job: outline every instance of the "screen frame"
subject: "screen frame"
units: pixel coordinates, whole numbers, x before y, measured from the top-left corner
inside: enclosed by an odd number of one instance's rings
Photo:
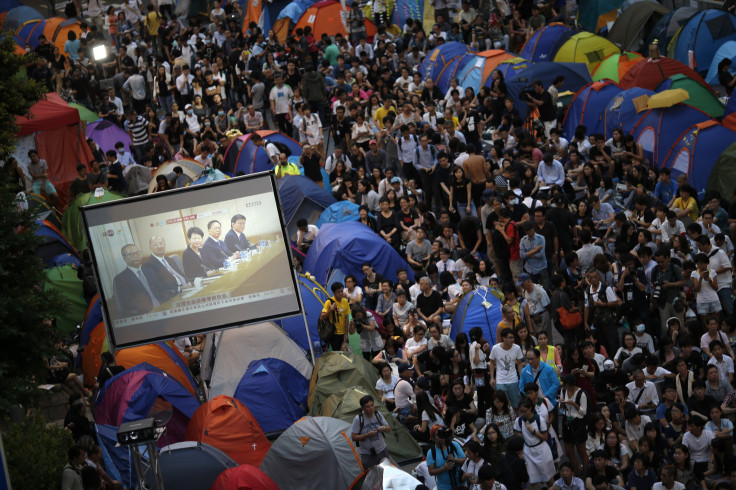
[[[287,231],[274,171],[266,171],[182,188],[163,191],[83,206],[79,208],[81,213],[91,259],[98,294],[101,304],[101,311],[111,350],[146,345],[162,341],[171,340],[181,337],[198,335],[233,328],[304,314],[304,308],[297,279],[297,273],[294,267],[289,238]],[[87,212],[143,201],[152,201],[159,200],[175,193],[198,191],[237,184],[244,181],[267,178],[271,187],[270,191],[273,193],[279,219],[279,228],[284,249],[289,260],[289,268],[291,275],[291,282],[298,307],[296,311],[287,311],[274,315],[268,315],[249,319],[245,322],[233,322],[207,327],[180,331],[175,337],[168,334],[158,336],[151,336],[144,340],[139,340],[128,342],[118,342],[114,331],[112,319],[97,266],[98,258],[95,254]],[[264,188],[264,194],[269,191]],[[181,320],[187,320],[185,315]]]

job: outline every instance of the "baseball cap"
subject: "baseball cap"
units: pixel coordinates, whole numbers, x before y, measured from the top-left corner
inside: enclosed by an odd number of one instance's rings
[[[403,364],[399,366],[398,370],[399,374],[400,374],[408,370],[413,370],[413,366],[408,364]]]
[[[390,183],[401,183],[401,179],[400,178],[395,176],[391,178]]]
[[[190,108],[193,106],[190,104],[186,104],[185,106],[185,110]]]
[[[489,189],[487,189],[483,191],[482,195],[482,199],[485,200],[490,200],[493,196],[494,195],[493,190]]]
[[[519,274],[515,285],[520,286],[527,280],[531,280],[531,279],[530,275],[526,273],[521,273],[523,274]]]
[[[604,361],[603,366],[604,370],[608,371],[613,370],[615,366],[613,361],[609,359],[609,360]]]
[[[369,142],[369,145],[376,144],[377,144],[377,141],[375,139],[371,139]]]
[[[430,384],[429,379],[428,379],[424,376],[417,379],[416,384],[419,387],[425,390],[429,390],[430,388]]]

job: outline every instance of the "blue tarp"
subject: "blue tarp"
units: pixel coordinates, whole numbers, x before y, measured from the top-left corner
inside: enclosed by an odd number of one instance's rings
[[[641,144],[645,155],[654,167],[659,168],[665,161],[667,155],[679,136],[692,125],[710,119],[707,114],[686,104],[679,104],[671,107],[651,110],[643,114],[633,129],[632,134],[637,142]]]
[[[586,86],[576,94],[569,106],[563,124],[563,133],[564,137],[571,141],[574,136],[575,128],[580,125],[586,126],[587,130],[587,134],[596,134],[604,132],[604,125],[603,114],[608,102],[623,90],[612,81],[608,81],[594,82]]]
[[[430,78],[435,81],[442,70],[451,60],[468,53],[474,53],[476,50],[463,43],[457,42],[448,42],[439,46],[430,52],[424,59],[418,69],[423,78]]]
[[[315,357],[318,358],[322,355],[322,347],[318,331],[318,318],[325,302],[330,296],[326,290],[311,277],[300,273],[297,279],[299,286]],[[291,316],[277,322],[299,346],[310,354],[309,344],[309,340],[306,333],[303,315]]]
[[[353,274],[360,282],[364,276],[362,272],[362,264],[369,263],[373,265],[374,270],[384,277],[393,281],[397,281],[397,269],[406,268],[410,280],[414,279],[413,271],[399,254],[383,239],[366,226],[358,222],[347,222],[338,224],[329,223],[322,226],[319,233],[310,248],[304,263],[304,270],[311,272],[320,284],[326,284],[328,278],[337,268],[345,274]]]
[[[655,92],[647,89],[636,87],[622,91],[608,102],[603,116],[604,120],[603,131],[607,139],[611,137],[613,129],[618,128],[622,128],[625,134],[630,132],[643,114],[637,113],[632,100],[642,95],[652,96]]]
[[[559,88],[560,92],[568,91],[576,92],[592,81],[587,65],[583,63],[554,62],[549,61],[534,64],[523,70],[518,71],[512,78],[506,80],[508,95],[514,100],[514,106],[518,109],[522,119],[526,118],[529,108],[520,98],[520,93],[531,85],[534,80],[541,80],[545,89],[552,85],[553,80],[560,75],[565,77],[564,84]]]
[[[291,19],[296,24],[302,16],[310,6],[317,2],[314,0],[296,0],[291,2],[287,5],[281,11],[278,15],[277,19],[281,19],[287,17]]]
[[[553,60],[558,48],[568,40],[575,32],[568,27],[562,24],[548,25],[537,31],[527,40],[522,49],[519,57],[535,62]]]
[[[95,424],[95,428],[97,435],[97,439],[102,451],[105,469],[110,477],[114,480],[120,481],[125,488],[134,488],[136,484],[136,477],[131,458],[129,446],[124,446],[118,445],[117,436],[118,428],[114,426]]]
[[[450,338],[454,341],[458,333],[463,332],[468,333],[472,327],[480,327],[483,331],[483,338],[493,345],[496,343],[496,329],[498,324],[502,319],[501,310],[502,306],[501,302],[488,287],[480,287],[462,296],[459,302],[456,310],[452,317],[451,322]],[[490,303],[489,307],[484,306],[484,302]]]
[[[350,201],[338,201],[326,208],[320,216],[316,224],[317,228],[327,223],[339,223],[349,221],[357,221],[360,219],[359,212],[359,205]]]
[[[269,358],[251,362],[245,374],[238,385],[233,396],[244,404],[249,410],[264,432],[268,433],[285,430],[307,413],[307,403],[309,388],[309,380],[293,367],[280,359]]]
[[[718,64],[724,59],[729,59],[733,62],[729,70],[731,75],[736,74],[736,65],[733,64],[736,60],[736,41],[728,41],[721,46],[716,52],[704,80],[709,84],[714,85],[719,85],[718,74]]]
[[[708,72],[715,53],[725,42],[736,40],[736,16],[724,11],[715,9],[709,9],[700,12],[688,20],[668,51],[673,58],[689,66],[689,51],[693,51],[695,65],[694,69],[703,76]]]

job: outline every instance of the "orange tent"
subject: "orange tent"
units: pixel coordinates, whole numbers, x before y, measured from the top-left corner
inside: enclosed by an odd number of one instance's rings
[[[295,28],[303,28],[307,26],[311,26],[315,40],[320,40],[323,33],[333,37],[338,33],[347,35],[346,28],[342,21],[341,11],[348,13],[349,9],[338,2],[334,0],[324,0],[314,4],[306,10],[297,23]],[[373,39],[377,31],[376,26],[369,20],[365,19],[366,30],[366,34],[369,40]]]
[[[68,39],[68,32],[74,31],[78,39],[80,38],[81,34],[80,22],[75,19],[68,19],[61,17],[53,17],[46,20],[46,24],[43,33],[48,40],[58,47],[61,54],[64,54],[64,47],[65,43]]]
[[[178,381],[181,385],[191,393],[195,395],[195,389],[194,382],[188,370],[187,360],[182,356],[177,348],[166,343],[162,344],[157,343],[124,349],[122,349],[116,352],[115,356],[117,364],[128,369],[145,362],[160,369],[167,374]],[[183,371],[187,368],[187,372]]]
[[[85,386],[92,387],[94,385],[102,363],[100,356],[103,352],[109,350],[106,337],[106,330],[103,322],[101,322],[93,329],[88,342],[84,349],[82,365],[83,378]]]
[[[270,443],[256,420],[244,404],[237,399],[223,395],[219,395],[198,408],[191,418],[186,431],[186,440],[203,442],[223,451],[240,465],[248,464],[258,467],[270,448]]]

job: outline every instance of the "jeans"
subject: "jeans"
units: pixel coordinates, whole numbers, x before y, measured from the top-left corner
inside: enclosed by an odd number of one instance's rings
[[[732,315],[733,311],[732,286],[728,286],[720,289],[717,292],[724,315],[727,316]]]
[[[477,212],[476,208],[475,203],[471,202],[470,205],[470,214],[466,213],[466,208],[468,204],[466,203],[457,202],[456,207],[461,219],[469,215],[477,218]]]
[[[518,382],[517,383],[507,384],[496,384],[496,390],[504,391],[508,397],[510,405],[515,409],[518,407],[520,400],[520,394]]]
[[[171,106],[173,102],[173,95],[163,96],[158,95],[158,99],[159,105],[162,110],[166,113],[170,113],[171,111]]]

